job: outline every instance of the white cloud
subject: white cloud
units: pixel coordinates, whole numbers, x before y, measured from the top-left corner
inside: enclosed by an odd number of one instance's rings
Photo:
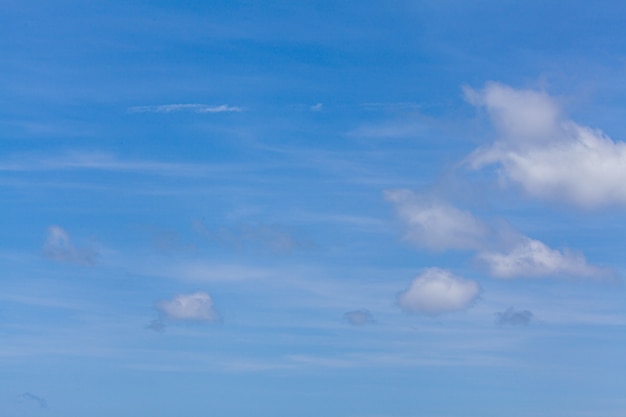
[[[314,105],[312,105],[309,107],[310,111],[317,112],[319,112],[323,110],[323,105],[322,103],[318,103]]]
[[[487,265],[490,273],[493,277],[508,279],[523,277],[565,276],[574,277],[602,277],[608,275],[608,271],[588,264],[584,256],[579,253],[572,252],[566,249],[562,251],[553,249],[537,240],[522,236],[512,250],[505,253],[495,252],[483,252],[478,255],[478,259]]]
[[[496,83],[488,83],[482,91],[466,89],[466,96],[472,104],[485,107],[500,136],[498,140],[489,146],[477,150],[468,157],[469,166],[476,170],[489,165],[499,165],[503,184],[512,183],[519,185],[529,196],[563,202],[586,208],[593,208],[615,204],[626,205],[626,143],[613,140],[602,132],[578,124],[566,118],[562,113],[556,100],[544,93],[530,90],[518,90]]]
[[[127,110],[132,113],[146,112],[157,113],[166,113],[186,111],[186,112],[203,113],[241,112],[245,109],[237,106],[230,106],[225,104],[221,105],[191,104],[166,104],[168,105],[144,106],[137,106],[131,107]]]
[[[163,315],[166,319],[180,321],[203,321],[210,322],[219,320],[220,316],[214,306],[214,303],[210,295],[204,292],[196,292],[191,294],[181,294],[177,295],[170,300],[163,300],[156,303],[155,306],[158,312]]]
[[[477,251],[477,259],[487,266],[490,275],[500,278],[537,277],[554,277],[563,276],[593,278],[605,278],[614,275],[610,271],[588,264],[584,256],[576,252],[553,249],[542,242],[528,237],[504,224],[488,224],[475,217],[471,212],[461,210],[449,204],[431,199],[408,190],[395,190],[384,193],[387,199],[395,204],[397,213],[406,226],[405,238],[419,247],[440,251],[451,249],[463,249]]]
[[[463,310],[470,307],[480,295],[480,288],[477,282],[457,277],[447,270],[436,268],[431,268],[416,277],[408,289],[399,294],[397,301],[401,308],[406,312],[417,313],[433,316],[445,313]]]
[[[489,228],[480,220],[475,217],[469,212],[461,210],[443,202],[434,200],[407,190],[387,190],[385,194],[386,199],[394,204],[398,215],[407,228],[406,239],[417,245],[428,249],[440,251],[448,249],[476,249],[483,246],[483,242],[489,233]]]
[[[50,259],[60,262],[64,262],[85,265],[92,265],[96,263],[97,253],[93,248],[80,248],[75,246],[72,242],[69,234],[63,228],[53,225],[48,228],[47,233],[46,240],[43,247],[44,255]]]

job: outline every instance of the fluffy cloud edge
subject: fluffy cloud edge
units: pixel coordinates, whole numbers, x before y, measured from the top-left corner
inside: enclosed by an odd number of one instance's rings
[[[465,310],[471,307],[479,298],[481,291],[480,285],[475,281],[458,277],[449,271],[438,268],[429,268],[414,278],[409,287],[398,295],[397,303],[404,312],[433,316]]]
[[[468,156],[465,162],[470,169],[475,170],[494,165],[498,167],[501,183],[506,186],[512,184],[519,186],[529,197],[590,209],[615,205],[626,206],[626,143],[614,140],[599,130],[580,125],[565,116],[557,100],[542,91],[516,89],[502,84],[490,82],[481,90],[465,89],[466,98],[473,105],[485,108],[499,135],[497,141],[478,149]]]
[[[155,303],[155,307],[162,318],[168,321],[191,322],[214,322],[221,321],[221,316],[215,308],[213,299],[208,293],[201,291],[188,294],[179,294],[168,300],[162,300]],[[149,327],[155,330],[157,326],[161,330],[161,326],[153,322]]]
[[[490,231],[487,225],[469,212],[461,210],[445,202],[424,196],[406,189],[385,190],[384,195],[385,199],[393,204],[397,215],[406,228],[405,239],[410,242],[420,247],[435,251],[444,251],[450,249],[469,250],[481,248]]]
[[[561,250],[553,249],[540,241],[523,236],[516,245],[506,252],[498,252],[492,251],[482,252],[477,255],[477,260],[486,266],[491,276],[501,279],[556,277],[568,277],[601,279],[612,278],[614,274],[611,270],[590,265],[582,254],[565,249]]]

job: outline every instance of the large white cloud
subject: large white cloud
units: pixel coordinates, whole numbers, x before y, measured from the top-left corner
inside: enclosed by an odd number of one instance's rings
[[[417,313],[433,316],[445,313],[463,310],[471,306],[480,294],[480,287],[477,282],[457,277],[447,270],[436,268],[431,268],[416,277],[408,289],[399,294],[397,301],[400,307],[406,312]]]
[[[155,306],[158,312],[162,314],[166,319],[188,321],[216,321],[220,319],[220,315],[214,307],[214,303],[210,295],[204,292],[197,292],[189,294],[181,294],[177,295],[170,300],[164,300],[157,302]]]
[[[549,276],[558,277],[601,277],[609,275],[608,271],[588,264],[585,258],[582,254],[565,250],[561,251],[550,248],[540,241],[523,236],[513,248],[506,252],[481,252],[477,258],[486,264],[491,275],[498,278],[509,279],[523,277],[545,277]]]
[[[499,139],[489,146],[476,150],[468,159],[470,166],[477,169],[490,165],[499,165],[503,182],[518,184],[529,196],[563,202],[586,208],[594,208],[613,204],[626,205],[626,143],[613,140],[602,132],[577,124],[563,115],[556,100],[544,93],[530,90],[517,90],[498,83],[488,83],[482,91],[466,89],[466,95],[469,101],[475,105],[485,107],[499,134]]]
[[[483,222],[475,217],[469,212],[461,210],[444,202],[435,200],[415,193],[408,190],[387,190],[385,194],[386,199],[394,204],[399,217],[407,227],[406,238],[417,245],[428,249],[440,251],[450,249],[475,249],[481,247],[484,240],[488,236],[489,229]]]

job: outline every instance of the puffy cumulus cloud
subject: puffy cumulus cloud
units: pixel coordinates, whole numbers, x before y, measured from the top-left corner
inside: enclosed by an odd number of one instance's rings
[[[397,214],[407,228],[406,239],[417,245],[431,250],[442,251],[448,249],[477,249],[483,246],[483,242],[489,233],[489,229],[484,223],[469,212],[461,210],[444,202],[438,201],[418,194],[408,190],[387,190],[384,197],[394,204]]]
[[[156,303],[155,307],[162,317],[168,320],[179,321],[200,321],[205,322],[220,321],[220,316],[214,305],[214,303],[210,295],[204,292],[196,292],[191,294],[181,294],[177,295],[170,300],[163,300]],[[154,322],[148,327],[154,330],[161,331],[164,329],[159,322]]]
[[[77,247],[73,244],[69,234],[61,227],[54,225],[48,228],[45,242],[43,248],[43,252],[46,257],[55,261],[71,263],[83,265],[92,265],[96,263],[97,253],[93,248],[85,248]]]
[[[375,323],[375,319],[369,310],[365,309],[349,311],[343,315],[345,321],[352,325],[357,326],[361,326],[369,324]]]
[[[531,311],[527,310],[517,310],[510,306],[506,311],[500,312],[495,313],[496,317],[496,324],[503,326],[507,325],[514,326],[526,326],[534,319],[534,315]]]
[[[435,316],[440,314],[463,310],[469,308],[477,299],[480,293],[480,287],[477,282],[461,278],[454,275],[449,271],[437,268],[431,268],[416,277],[408,289],[398,295],[397,302],[402,309],[407,312]]]
[[[602,132],[577,124],[563,115],[556,100],[544,93],[530,90],[519,90],[497,83],[488,83],[482,91],[466,89],[466,96],[471,103],[486,109],[499,134],[499,139],[489,146],[478,149],[468,157],[469,167],[476,169],[495,164],[500,167],[500,174],[504,184],[511,183],[519,185],[527,194],[533,197],[569,203],[580,207],[593,208],[610,205],[626,205],[626,143],[613,140]]]
[[[573,252],[566,249],[562,251],[552,249],[540,241],[522,236],[517,244],[509,251],[504,253],[494,252],[483,252],[478,254],[477,258],[487,266],[491,275],[498,278],[509,279],[523,277],[567,276],[574,277],[607,277],[611,273],[607,270],[589,265],[582,254]]]

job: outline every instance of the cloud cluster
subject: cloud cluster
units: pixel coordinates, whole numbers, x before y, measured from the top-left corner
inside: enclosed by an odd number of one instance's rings
[[[500,137],[495,142],[472,153],[467,161],[471,168],[478,169],[491,165],[498,165],[504,185],[512,183],[519,186],[530,196],[542,199],[562,202],[585,208],[595,208],[612,205],[626,205],[626,143],[613,140],[602,132],[578,124],[564,116],[557,101],[544,93],[530,90],[519,90],[497,83],[489,83],[481,90],[465,89],[466,96],[471,103],[485,108],[498,131]]]
[[[215,308],[214,303],[210,295],[204,292],[196,292],[189,294],[180,294],[175,296],[169,300],[163,300],[156,303],[155,308],[163,318],[167,320],[178,321],[211,322],[220,320],[220,314]],[[153,327],[160,327],[157,325],[150,325]]]
[[[345,321],[354,326],[361,326],[369,324],[375,323],[374,317],[369,310],[365,309],[355,310],[346,312],[343,317]]]
[[[471,306],[476,300],[480,293],[480,287],[477,282],[457,277],[450,272],[439,268],[431,268],[426,270],[414,279],[409,288],[399,294],[397,300],[399,306],[406,312],[435,316],[440,314],[463,310]]]
[[[45,242],[43,248],[43,252],[46,257],[55,261],[70,263],[81,265],[95,265],[98,253],[93,248],[81,247],[77,247],[73,244],[69,234],[63,228],[53,225],[48,228]]]
[[[506,311],[500,312],[495,313],[496,317],[496,324],[503,326],[507,325],[514,326],[526,326],[534,319],[534,315],[531,311],[527,310],[517,310],[510,306]]]
[[[475,251],[477,260],[486,267],[492,277],[504,279],[531,277],[558,277],[565,276],[589,278],[603,278],[611,275],[610,271],[588,264],[583,255],[566,249],[562,250],[552,249],[544,243],[502,226],[491,225],[476,217],[471,212],[461,210],[445,202],[437,201],[408,190],[390,190],[385,193],[386,198],[394,204],[399,217],[406,228],[405,238],[420,248],[442,251],[453,249],[462,249]]]

